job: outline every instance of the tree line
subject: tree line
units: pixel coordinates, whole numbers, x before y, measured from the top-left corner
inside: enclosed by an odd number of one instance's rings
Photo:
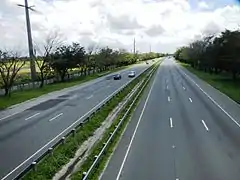
[[[64,82],[69,79],[69,75],[72,73],[79,73],[83,76],[110,70],[118,67],[123,66],[129,65],[143,60],[151,59],[163,56],[163,54],[150,52],[152,53],[136,54],[130,53],[123,49],[117,50],[112,49],[108,47],[100,48],[94,45],[92,45],[86,48],[76,41],[71,44],[65,44],[58,41],[56,37],[48,37],[42,47],[38,47],[37,50],[41,54],[34,59],[38,68],[38,81],[40,81],[40,85],[39,88],[42,88],[46,79],[50,77],[54,77],[58,81]],[[20,57],[18,53],[14,52],[0,50],[0,87],[5,90],[5,95],[9,96],[11,92],[11,89],[16,83],[17,78],[21,76],[20,71],[26,64],[28,62],[29,64],[29,59],[24,59]]]
[[[240,73],[240,30],[229,31],[231,30],[226,30],[217,35],[213,35],[205,37],[200,40],[197,40],[191,43],[187,46],[182,47],[177,50],[174,55],[177,60],[190,64],[194,68],[205,71],[206,72],[218,74],[222,72],[227,72],[231,74],[233,80],[236,80]]]

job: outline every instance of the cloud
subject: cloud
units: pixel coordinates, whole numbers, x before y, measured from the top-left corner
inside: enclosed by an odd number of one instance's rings
[[[115,30],[121,30],[138,29],[144,27],[138,23],[136,19],[137,18],[131,17],[130,17],[127,15],[117,16],[113,16],[109,14],[107,17],[107,20],[109,24],[110,28],[114,29]]]
[[[33,38],[35,42],[45,39],[48,33],[55,30],[69,43],[73,41],[81,41],[86,46],[94,42],[111,47],[121,47],[131,50],[134,36],[137,42],[137,49],[140,51],[149,51],[149,43],[154,51],[174,51],[176,47],[187,44],[198,36],[206,34],[217,33],[225,28],[232,29],[236,29],[240,23],[240,7],[234,4],[228,5],[223,5],[213,9],[207,1],[199,1],[197,9],[191,5],[190,1],[184,0],[95,0],[89,0],[85,1],[79,0],[29,0],[29,5],[35,5],[35,9],[40,13],[30,12]],[[15,5],[23,2],[22,0],[0,0],[0,49],[6,47],[16,47],[20,46],[24,52],[27,52],[27,41],[25,15],[24,9]]]
[[[151,27],[146,30],[145,33],[151,37],[159,36],[160,35],[165,31],[161,25],[155,25]]]
[[[209,9],[210,7],[205,1],[201,1],[199,2],[198,3],[198,7],[201,9]]]
[[[212,35],[217,34],[224,30],[225,29],[222,29],[219,25],[214,22],[209,22],[202,30],[203,35]]]

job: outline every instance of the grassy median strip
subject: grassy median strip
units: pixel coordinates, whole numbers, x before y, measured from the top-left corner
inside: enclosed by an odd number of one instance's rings
[[[83,142],[93,135],[96,129],[101,126],[102,122],[106,119],[108,115],[126,96],[145,75],[148,71],[141,75],[130,83],[122,92],[113,98],[94,115],[93,115],[89,121],[85,123],[82,127],[77,129],[75,136],[68,136],[65,140],[65,145],[60,144],[53,150],[53,154],[46,155],[37,165],[35,170],[31,170],[22,178],[26,180],[32,179],[37,180],[50,179],[60,170],[62,166],[69,162],[70,159],[73,158],[77,150]]]
[[[123,109],[113,123],[110,128],[108,128],[104,134],[103,138],[96,144],[88,158],[86,160],[78,171],[74,174],[71,177],[72,180],[78,180],[83,178],[83,173],[89,169],[95,159],[95,156],[99,154],[103,147],[105,142],[109,139],[110,135],[110,133],[114,131],[115,127],[120,121],[123,116],[130,106],[135,97],[134,95],[131,99]],[[117,132],[116,130],[116,133],[113,139],[110,144],[107,148],[104,154],[101,158],[98,164],[88,178],[89,179],[93,180],[98,179],[106,164],[108,160],[119,140],[130,118],[140,99],[142,94],[143,94],[144,90],[143,90],[134,103],[127,115],[126,118],[121,125],[121,126]],[[139,90],[135,92],[135,95],[139,93],[141,88],[145,83],[148,79],[146,77],[142,85],[139,89]]]
[[[184,63],[180,63],[180,64],[191,72],[198,76],[198,77],[202,79],[214,87],[228,96],[234,100],[238,103],[240,103],[240,80],[232,80],[232,76],[229,74],[230,75],[224,74],[211,74],[207,72],[201,71],[198,70],[193,68],[189,65]]]
[[[97,78],[111,73],[114,72],[127,68],[129,66],[124,66],[115,69],[106,71],[105,73],[103,72],[100,74],[96,74],[84,76],[79,77],[73,80],[69,81],[62,82],[45,85],[43,88],[32,89],[19,91],[12,92],[11,96],[10,97],[6,96],[0,96],[0,110],[11,106],[40,96],[48,93],[66,88],[77,85],[81,85],[80,84]]]

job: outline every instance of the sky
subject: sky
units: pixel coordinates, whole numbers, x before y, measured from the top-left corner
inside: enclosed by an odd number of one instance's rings
[[[63,40],[66,43],[77,42],[86,47],[93,45],[101,47],[108,46],[112,48],[123,48],[129,51],[133,51],[133,39],[136,38],[136,49],[141,52],[148,52],[151,45],[151,50],[157,52],[166,52],[171,53],[181,46],[186,45],[195,40],[207,35],[217,34],[226,29],[234,30],[238,28],[240,23],[240,8],[237,0],[140,0],[29,0],[29,6],[34,4],[34,8],[38,12],[30,12],[33,41],[36,46],[40,47],[51,34],[57,34],[59,39]],[[0,0],[0,49],[6,49],[17,50],[26,55],[28,51],[25,16],[24,8],[17,6],[17,4],[23,4],[25,0]]]

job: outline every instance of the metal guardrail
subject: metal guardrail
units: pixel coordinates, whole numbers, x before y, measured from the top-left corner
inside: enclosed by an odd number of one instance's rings
[[[95,160],[94,161],[90,167],[87,172],[83,172],[83,176],[82,180],[87,180],[87,179],[93,170],[99,162],[101,157],[102,157],[106,149],[110,144],[110,143],[114,137],[116,133],[119,129],[123,122],[126,118],[128,114],[132,108],[134,104],[139,97],[142,92],[150,80],[152,76],[153,75],[156,68],[155,68],[149,72],[147,79],[142,87],[138,93],[135,97],[134,99],[127,110],[124,114],[122,118],[120,120],[116,127],[112,133],[110,133],[110,136],[107,141],[104,145],[102,149],[99,154],[95,156]],[[142,83],[141,85],[137,88],[141,87]]]
[[[10,172],[1,179],[2,180],[14,179],[18,179],[24,176],[29,170],[34,169],[35,169],[38,162],[49,153],[51,154],[54,148],[61,143],[65,143],[65,138],[71,134],[75,134],[76,129],[83,126],[84,124],[85,123],[89,121],[92,115],[93,115],[98,111],[107,103],[114,97],[118,94],[123,91],[123,89],[127,87],[130,83],[136,79],[151,68],[153,66],[149,66],[149,67],[137,75],[136,77],[125,84],[111,94],[105,99],[94,107],[80,118],[69,126],[59,134],[42,147],[32,155],[29,157],[23,162],[16,167]]]

